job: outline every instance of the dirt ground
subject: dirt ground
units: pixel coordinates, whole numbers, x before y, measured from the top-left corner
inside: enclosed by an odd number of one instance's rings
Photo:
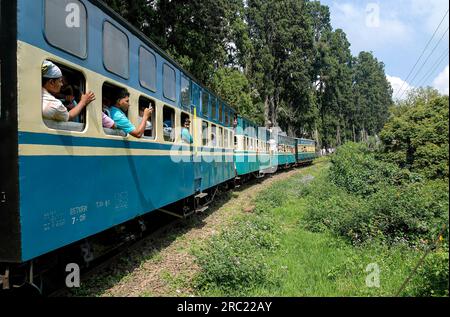
[[[98,274],[82,282],[84,288],[78,296],[136,297],[141,296],[194,296],[194,290],[187,286],[200,268],[195,265],[194,258],[189,251],[193,245],[204,242],[224,228],[235,215],[244,212],[249,212],[253,209],[252,202],[256,195],[274,182],[288,178],[296,174],[305,172],[308,168],[299,168],[286,171],[258,180],[254,180],[239,188],[222,194],[203,215],[187,221],[180,221],[167,231],[159,232],[156,237],[145,239],[135,248],[131,251],[127,252]]]

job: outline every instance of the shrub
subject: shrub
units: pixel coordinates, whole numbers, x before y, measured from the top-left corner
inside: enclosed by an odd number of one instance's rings
[[[199,290],[218,289],[227,294],[234,294],[250,289],[259,285],[264,285],[272,283],[273,274],[268,265],[264,261],[264,254],[273,251],[278,247],[279,243],[276,236],[276,227],[274,221],[267,217],[256,216],[252,218],[244,217],[229,229],[224,231],[219,235],[212,238],[204,248],[200,249],[197,253],[197,264],[201,267],[201,271],[195,280],[195,285]]]
[[[332,164],[330,171],[329,178],[333,183],[351,193],[364,197],[374,193],[388,185],[400,185],[411,182],[420,180],[419,176],[406,170],[400,168],[394,164],[384,162],[377,160],[374,153],[370,151],[366,144],[349,142],[339,148],[331,160]]]
[[[440,250],[429,254],[425,259],[423,264],[418,268],[417,273],[414,277],[411,284],[404,293],[404,295],[417,296],[449,296],[449,253],[447,248],[447,251]]]

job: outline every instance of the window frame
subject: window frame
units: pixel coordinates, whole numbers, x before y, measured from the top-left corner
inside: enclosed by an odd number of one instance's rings
[[[181,109],[190,109],[192,102],[192,80],[187,76],[183,73],[181,71],[180,76],[180,103]],[[188,94],[189,101],[187,105],[186,106],[183,102],[183,80],[186,80],[188,85]]]
[[[43,110],[42,106],[43,102],[43,97],[41,93],[40,98],[40,103],[41,121],[47,129],[54,131],[64,131],[78,133],[82,134],[86,132],[88,127],[88,107],[86,107],[80,112],[79,116],[84,116],[85,123],[80,122],[70,121],[60,121],[49,119],[45,119],[43,116]],[[54,59],[44,59],[41,64],[46,60],[50,61],[60,68],[62,72],[66,69],[72,72],[77,74],[82,79],[84,87],[80,87],[80,89],[86,89],[87,81],[85,72],[79,69],[77,69],[64,63]],[[46,121],[52,122],[56,125],[60,125],[66,123],[79,124],[83,124],[83,128],[81,130],[75,129],[61,129],[56,127],[52,127],[47,124]],[[38,79],[41,83],[42,88],[42,76]]]
[[[210,99],[211,94],[207,91],[202,89],[201,92],[201,113],[204,118],[209,118],[210,113],[210,109],[209,105],[211,104],[211,97]],[[208,101],[206,107],[206,115],[204,112],[205,108],[204,101],[204,95],[208,96]]]
[[[158,133],[157,124],[155,124],[157,116],[156,111],[157,113],[157,110],[156,101],[146,95],[142,94],[140,94],[138,98],[138,116],[139,118],[140,99],[145,99],[149,100],[152,104],[153,110],[151,118],[150,116],[152,127],[152,135],[151,137],[143,135],[141,139],[152,141],[156,141],[158,136],[157,133]],[[145,134],[145,129],[144,132]]]
[[[89,46],[89,13],[86,6],[85,5],[81,0],[75,0],[77,1],[81,4],[85,11],[86,17],[86,49],[85,56],[80,56],[55,44],[51,42],[47,35],[46,30],[46,21],[47,15],[46,4],[47,0],[44,0],[42,3],[43,9],[42,7],[43,13],[42,30],[43,36],[46,42],[51,46],[57,49],[73,56],[80,59],[85,60],[88,58]]]
[[[163,90],[163,94],[164,98],[173,102],[176,102],[177,100],[177,85],[176,80],[177,82],[177,76],[175,68],[174,68],[169,64],[166,62],[164,62],[162,68],[162,73],[163,79],[162,77]],[[174,99],[173,99],[166,95],[166,86],[165,84],[166,76],[165,72],[167,68],[168,68],[173,71],[174,77],[174,82],[173,80],[174,88]]]
[[[208,121],[204,120],[202,120],[202,145],[203,147],[207,147],[210,139],[210,134],[209,127],[210,125]],[[206,124],[206,139],[205,138],[205,132],[204,128]],[[204,141],[206,140],[206,144]]]
[[[177,112],[175,108],[169,105],[165,104],[163,104],[162,109],[162,132],[163,142],[172,143],[170,144],[175,143],[177,142],[176,127],[176,122]],[[173,114],[172,119],[172,128],[171,133],[173,133],[173,137],[174,137],[173,141],[168,141],[165,139],[164,130],[164,111],[166,108],[171,110]]]
[[[126,80],[130,80],[130,40],[127,34],[109,20],[108,19],[104,19],[102,25],[102,62],[105,69],[110,73],[120,77]],[[106,23],[108,23],[113,27],[119,31],[124,34],[127,40],[128,53],[127,60],[128,72],[127,77],[126,77],[111,70],[106,66],[105,59],[105,50],[104,43],[105,31],[105,27]]]
[[[157,91],[158,71],[158,65],[156,55],[145,47],[146,46],[140,45],[138,51],[138,60],[139,66],[138,64],[139,72],[139,82],[141,86],[142,87],[152,92],[156,93]],[[155,69],[154,76],[155,82],[154,81],[155,86],[153,90],[151,87],[148,87],[143,84],[141,74],[142,74],[141,69],[142,64],[141,63],[141,49],[142,49],[148,53],[153,56],[155,63]]]

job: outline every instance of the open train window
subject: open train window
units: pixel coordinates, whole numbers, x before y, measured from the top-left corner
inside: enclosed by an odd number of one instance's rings
[[[42,98],[42,118],[47,127],[58,130],[64,130],[82,132],[86,125],[86,106],[77,117],[69,118],[69,111],[78,105],[81,99],[81,95],[85,92],[85,79],[82,73],[74,69],[65,66],[58,63],[53,63],[59,67],[62,73],[63,77],[58,79],[51,79],[41,78],[43,91]]]
[[[87,14],[86,9],[80,1],[76,0],[45,0],[45,36],[48,42],[52,45],[76,56],[80,58],[87,58]]]
[[[110,108],[115,105],[117,101],[117,97],[124,88],[108,83],[104,83],[102,87],[102,113],[111,118]],[[102,124],[104,132],[109,135],[116,135],[125,137],[126,133],[120,129],[112,129],[111,127],[103,125],[103,117],[102,119]],[[128,118],[128,111],[124,111],[125,114]]]
[[[217,142],[217,146],[221,148],[223,147],[223,128],[221,127],[218,128]]]
[[[153,111],[151,117],[147,120],[143,138],[148,139],[154,139],[156,135],[155,130],[153,124],[154,121],[155,123],[156,113],[156,109],[155,102],[152,100],[142,96],[139,99],[139,108],[138,123],[139,125],[142,121],[143,117],[145,108],[147,108],[152,107]]]
[[[208,139],[209,141],[208,133],[208,129],[209,125],[208,122],[204,121],[202,121],[202,145],[204,146],[208,146]]]
[[[218,137],[217,133],[217,129],[216,125],[212,124],[211,127],[211,140],[209,146],[212,147],[216,147],[218,143],[217,142]]]
[[[163,110],[163,135],[164,141],[171,142],[175,142],[175,110],[172,108],[164,105]]]
[[[226,128],[224,131],[224,146],[225,148],[229,148],[230,147],[229,142],[229,132]]]
[[[181,135],[180,135],[182,143],[189,144],[193,143],[192,134],[192,130],[191,119],[189,114],[184,112],[181,112],[181,123],[182,129],[185,128],[185,124],[187,120],[189,123],[189,130],[188,128],[189,135],[182,130],[181,131]]]

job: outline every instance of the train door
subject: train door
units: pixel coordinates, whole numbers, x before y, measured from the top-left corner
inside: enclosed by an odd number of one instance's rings
[[[192,123],[193,131],[193,135],[194,141],[192,149],[192,158],[194,174],[194,188],[195,192],[201,191],[202,180],[201,161],[202,135],[202,120],[200,119],[202,114],[201,109],[201,90],[199,86],[193,82],[191,82],[191,88],[192,99],[191,112],[193,115],[193,125]]]

